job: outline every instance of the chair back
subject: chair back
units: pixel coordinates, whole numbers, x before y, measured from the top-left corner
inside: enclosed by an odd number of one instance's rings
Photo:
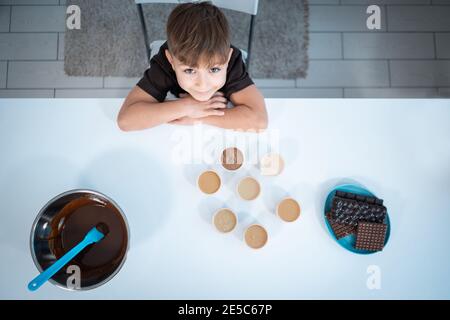
[[[212,3],[218,7],[237,11],[253,15],[257,14],[259,0],[211,0]],[[135,0],[136,4],[162,3],[178,3],[195,2],[199,2],[199,0],[190,0],[192,1],[184,0]]]

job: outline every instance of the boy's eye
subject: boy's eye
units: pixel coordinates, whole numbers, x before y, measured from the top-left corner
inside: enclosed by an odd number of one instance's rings
[[[194,70],[190,68],[186,69],[183,71],[187,74],[190,74],[194,73]]]
[[[216,73],[221,71],[221,69],[216,67],[214,67],[210,69],[212,73]]]

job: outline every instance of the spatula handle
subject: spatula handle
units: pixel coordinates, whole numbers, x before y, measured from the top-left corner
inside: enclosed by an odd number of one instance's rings
[[[35,278],[28,284],[28,289],[31,291],[35,291],[47,281],[63,267],[68,263],[87,246],[92,243],[87,237],[68,252]]]

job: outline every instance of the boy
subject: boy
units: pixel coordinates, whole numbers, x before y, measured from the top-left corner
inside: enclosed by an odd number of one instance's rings
[[[167,24],[167,42],[162,45],[159,51],[150,61],[150,68],[146,70],[143,77],[128,95],[122,106],[117,119],[119,128],[124,131],[140,130],[153,127],[165,123],[189,125],[199,122],[227,129],[260,130],[267,128],[267,115],[264,98],[247,73],[240,50],[230,44],[229,26],[226,18],[222,12],[209,2],[185,3],[176,6],[169,16]],[[171,101],[164,101],[168,90],[180,99]],[[228,99],[232,102],[234,108],[226,108]]]

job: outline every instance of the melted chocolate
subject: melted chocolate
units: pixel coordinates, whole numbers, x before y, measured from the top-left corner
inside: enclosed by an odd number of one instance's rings
[[[94,285],[108,278],[120,265],[126,253],[128,240],[127,228],[124,220],[121,214],[111,203],[102,201],[94,196],[84,196],[71,201],[61,209],[51,222],[53,233],[49,240],[49,245],[56,257],[58,259],[70,250],[76,245],[81,242],[89,231],[100,224],[104,224],[108,232],[103,239],[96,243],[92,244],[87,247],[68,264],[60,270],[58,278],[66,278],[71,275],[66,274],[65,271],[68,265],[79,265],[81,273],[81,288]]]

